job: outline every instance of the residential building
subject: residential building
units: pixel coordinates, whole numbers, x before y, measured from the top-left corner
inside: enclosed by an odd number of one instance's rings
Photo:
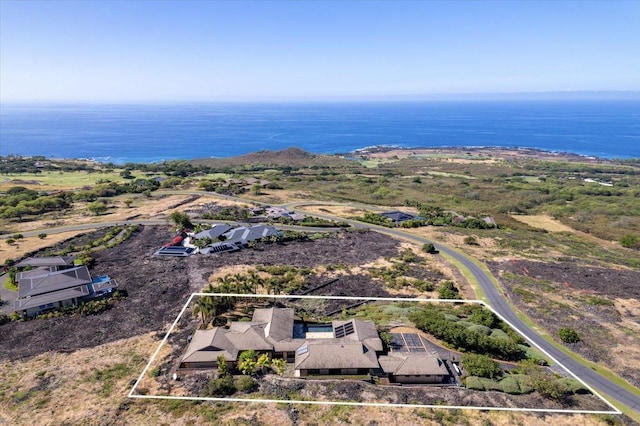
[[[62,263],[56,258],[41,258],[37,261],[32,260],[30,265],[38,264],[42,267],[19,273],[17,277],[18,283],[18,296],[14,303],[14,310],[25,316],[33,316],[80,303],[109,293],[117,286],[117,282],[106,276],[92,278],[86,266],[71,267],[66,269],[52,270],[52,268],[65,267],[70,264],[66,259]]]

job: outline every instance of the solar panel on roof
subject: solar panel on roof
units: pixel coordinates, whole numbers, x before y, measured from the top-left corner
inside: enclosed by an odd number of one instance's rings
[[[349,322],[342,325],[335,327],[334,331],[336,339],[337,338],[339,338],[344,337],[353,333],[354,333],[354,327],[352,322]]]

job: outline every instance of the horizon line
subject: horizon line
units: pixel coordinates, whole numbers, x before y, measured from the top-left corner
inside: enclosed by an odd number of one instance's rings
[[[354,95],[322,96],[268,96],[246,97],[222,97],[206,99],[76,99],[0,99],[0,105],[23,104],[136,104],[202,104],[225,103],[308,103],[349,102],[384,102],[457,101],[490,101],[509,100],[513,101],[540,100],[640,100],[640,90],[578,90],[574,91],[545,91],[499,92],[443,93],[415,94]]]

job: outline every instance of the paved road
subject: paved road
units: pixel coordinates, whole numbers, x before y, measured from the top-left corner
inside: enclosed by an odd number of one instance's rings
[[[348,220],[346,221],[355,226],[366,227],[378,232],[414,241],[421,244],[433,243],[437,250],[448,255],[461,263],[473,276],[485,294],[486,302],[501,316],[509,322],[523,334],[528,340],[544,350],[556,360],[562,364],[592,387],[604,393],[640,414],[640,396],[623,388],[566,355],[560,350],[543,338],[539,334],[524,323],[517,315],[511,306],[500,292],[492,280],[490,274],[482,269],[468,257],[448,247],[394,228],[386,228],[368,224],[364,225],[359,222]],[[303,210],[305,205],[311,205],[315,203],[290,203],[291,208],[298,207]],[[318,215],[314,213],[312,214],[327,219],[331,219],[331,215]]]
[[[522,322],[508,302],[495,285],[490,274],[482,269],[468,257],[448,247],[395,228],[387,228],[332,216],[328,214],[321,214],[305,212],[309,215],[331,220],[338,220],[345,221],[357,228],[366,228],[389,235],[414,241],[420,244],[433,243],[439,251],[446,254],[461,263],[473,276],[480,286],[486,297],[486,302],[501,316],[515,327],[531,342],[541,348],[583,380],[589,385],[628,407],[640,416],[640,396],[621,387],[587,367],[567,356],[553,345],[538,335],[538,333]],[[26,236],[36,235],[42,232],[63,232],[71,230],[79,230],[92,229],[126,223],[123,221],[76,225],[44,230],[25,232],[21,233]],[[251,204],[252,200],[195,191],[173,191],[177,193],[185,193],[224,198]],[[286,204],[287,207],[304,211],[304,205],[322,204],[323,205],[340,203],[299,202]],[[131,224],[166,224],[166,220],[134,220],[125,222]]]

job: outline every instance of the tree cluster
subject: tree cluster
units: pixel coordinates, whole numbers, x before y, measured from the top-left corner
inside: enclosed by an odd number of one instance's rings
[[[410,316],[410,320],[415,323],[418,328],[431,334],[437,338],[444,341],[458,350],[483,354],[487,354],[499,359],[510,360],[516,360],[524,358],[526,356],[524,352],[512,338],[495,338],[478,331],[468,329],[463,325],[457,323],[446,318],[445,314],[436,307],[427,305],[420,311],[413,312]]]

